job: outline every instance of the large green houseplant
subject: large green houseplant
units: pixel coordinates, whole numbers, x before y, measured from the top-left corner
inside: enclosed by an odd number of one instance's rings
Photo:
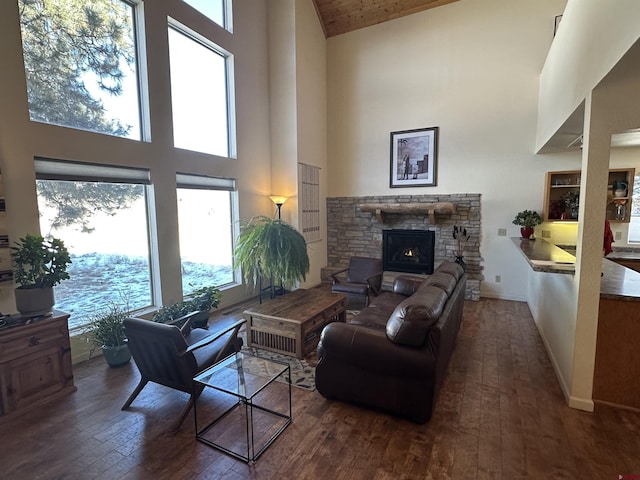
[[[128,309],[122,307],[114,303],[108,307],[106,311],[96,314],[89,324],[88,337],[92,344],[97,348],[101,348],[103,355],[109,366],[116,367],[126,364],[130,361],[131,355],[128,346],[123,322],[128,315]]]
[[[248,283],[257,284],[261,276],[280,280],[284,286],[293,285],[297,282],[305,279],[309,269],[309,260],[306,242],[303,236],[297,230],[287,223],[279,219],[273,219],[263,216],[258,216],[243,225],[240,237],[234,251],[235,264],[241,268],[244,280]]]
[[[67,268],[71,261],[70,255],[62,240],[52,237],[46,239],[39,235],[28,234],[14,243],[16,245],[11,247],[11,256],[13,263],[14,280],[19,285],[15,290],[16,307],[23,316],[31,317],[50,313],[55,302],[52,288],[64,280],[69,279]]]

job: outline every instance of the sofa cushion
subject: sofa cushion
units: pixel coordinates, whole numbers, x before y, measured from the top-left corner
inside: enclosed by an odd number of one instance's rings
[[[393,288],[393,292],[404,296],[408,297],[417,291],[418,288],[423,284],[424,278],[405,276],[402,275],[397,277],[394,281]]]
[[[454,262],[449,261],[445,261],[438,267],[434,273],[446,273],[452,276],[457,280],[461,278],[464,273],[462,266]]]
[[[415,294],[400,303],[389,318],[386,325],[386,335],[393,343],[414,347],[424,346],[430,327],[437,322],[442,312],[448,297],[445,291],[435,286],[423,286]]]
[[[428,277],[418,291],[422,288],[424,288],[429,285],[438,287],[445,291],[449,296],[456,287],[457,281],[452,275],[446,273],[438,272]]]
[[[389,317],[389,311],[378,308],[374,308],[368,307],[363,310],[357,315],[351,318],[348,322],[350,324],[376,330],[384,331]]]

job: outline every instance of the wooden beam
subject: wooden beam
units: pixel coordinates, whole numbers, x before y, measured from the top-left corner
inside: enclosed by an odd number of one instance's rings
[[[441,215],[448,215],[456,213],[457,209],[455,204],[450,202],[438,202],[436,203],[407,203],[385,204],[376,203],[368,204],[363,204],[359,206],[360,211],[373,213],[380,224],[385,224],[385,214],[421,214],[428,215],[431,224],[436,224],[436,214]]]

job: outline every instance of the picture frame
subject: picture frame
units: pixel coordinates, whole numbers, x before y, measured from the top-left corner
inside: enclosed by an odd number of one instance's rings
[[[425,186],[437,186],[437,160],[439,127],[434,127],[391,132],[390,188]]]

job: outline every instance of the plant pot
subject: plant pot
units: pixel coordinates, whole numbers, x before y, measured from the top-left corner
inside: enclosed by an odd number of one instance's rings
[[[522,238],[529,239],[534,232],[534,228],[532,227],[521,227],[521,230],[520,228]]]
[[[131,354],[127,344],[116,346],[102,346],[102,350],[104,358],[110,367],[117,367],[122,366],[128,363],[131,358]]]
[[[55,303],[53,287],[46,287],[44,288],[36,288],[32,289],[18,288],[15,289],[15,295],[16,307],[23,317],[33,317],[51,314]]]
[[[209,318],[210,312],[209,310],[202,310],[192,317],[191,324],[192,328],[203,328],[207,327]]]

